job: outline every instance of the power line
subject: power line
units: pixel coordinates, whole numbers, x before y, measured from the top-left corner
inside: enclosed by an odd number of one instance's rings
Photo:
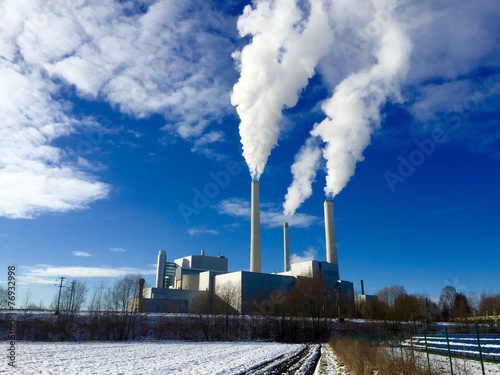
[[[60,301],[62,288],[63,288],[63,279],[64,281],[65,277],[60,277],[60,283],[58,287],[59,287],[59,292],[58,296],[57,309],[56,307],[55,315],[58,315],[60,311],[59,310]]]

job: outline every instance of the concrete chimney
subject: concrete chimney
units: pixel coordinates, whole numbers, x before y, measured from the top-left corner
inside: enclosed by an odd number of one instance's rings
[[[364,284],[364,282],[365,281],[361,280],[361,295],[365,295]]]
[[[165,273],[166,263],[166,251],[160,250],[158,256],[157,263],[156,284],[156,288],[164,288]]]
[[[288,233],[289,227],[287,222],[285,222],[283,227],[284,231],[284,270],[285,272],[290,271],[290,267],[289,250],[289,240]]]
[[[254,181],[254,179],[251,183],[251,225],[250,248],[250,272],[261,272],[261,260],[260,237],[260,213],[259,190],[259,181]]]
[[[140,278],[139,280],[139,284],[138,303],[138,312],[142,312],[142,303],[144,288],[145,283],[145,279],[144,278]]]
[[[324,205],[324,210],[325,232],[326,250],[326,254],[327,262],[338,265],[338,261],[337,252],[335,231],[334,224],[334,219],[333,200],[325,200]]]

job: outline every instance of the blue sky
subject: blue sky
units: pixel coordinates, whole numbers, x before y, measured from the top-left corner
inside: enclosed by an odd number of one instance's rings
[[[323,217],[324,198],[333,196],[341,278],[354,282],[357,290],[363,278],[368,294],[397,283],[411,292],[437,297],[444,286],[452,285],[464,293],[500,292],[500,195],[500,129],[499,125],[500,53],[500,6],[494,1],[451,1],[439,6],[430,1],[363,1],[356,6],[344,1],[160,1],[45,1],[3,2],[0,9],[0,120],[0,270],[0,281],[6,286],[7,265],[18,266],[19,305],[28,286],[32,290],[32,302],[48,305],[57,291],[57,277],[85,281],[90,289],[131,273],[141,273],[152,285],[158,250],[166,250],[168,260],[201,252],[228,257],[230,270],[249,269],[249,207],[251,172],[260,176],[263,272],[282,271],[282,223],[290,222],[290,249],[296,258],[325,259]],[[283,202],[291,184],[297,189],[292,200],[294,216],[283,216]]]

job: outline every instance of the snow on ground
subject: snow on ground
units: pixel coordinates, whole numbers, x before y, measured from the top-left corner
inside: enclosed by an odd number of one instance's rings
[[[16,346],[16,369],[8,366],[7,359],[4,355],[0,364],[0,374],[62,374],[66,375],[79,374],[127,374],[239,374],[259,363],[268,361],[278,356],[300,350],[304,345],[296,344],[241,342],[205,342],[201,343],[185,342],[155,342],[103,343],[99,342],[87,343],[53,343],[27,342],[19,341]]]
[[[456,375],[482,375],[481,361],[477,360],[457,358],[452,358],[453,374]],[[451,374],[451,370],[449,357],[430,353],[429,358],[432,367],[439,370],[441,374],[446,375]],[[500,375],[500,363],[484,362],[485,374],[490,375]],[[420,362],[426,369],[427,363],[427,358],[425,353],[419,352],[415,352],[419,357]]]
[[[340,363],[338,359],[332,350],[329,344],[322,344],[321,351],[321,357],[315,371],[314,375],[343,375],[347,374],[346,370],[344,365]]]
[[[115,375],[146,374],[242,374],[249,369],[283,355],[287,357],[295,354],[306,346],[299,344],[292,344],[253,342],[205,342],[201,343],[168,341],[138,342],[44,343],[18,341],[16,345],[16,369],[11,368],[5,355],[0,361],[0,374],[20,374],[24,375],[41,374],[62,374],[66,375],[81,374],[111,374]],[[338,360],[327,343],[321,346],[321,358],[314,374],[342,375],[348,373]],[[478,375],[482,374],[480,361],[453,358],[454,375]],[[448,356],[430,354],[430,359],[432,366],[439,369],[443,375],[451,374]],[[485,363],[485,373],[489,375],[500,375],[500,363]],[[427,365],[427,359],[425,353],[414,352],[418,356],[423,367]],[[0,347],[8,344],[0,341]]]

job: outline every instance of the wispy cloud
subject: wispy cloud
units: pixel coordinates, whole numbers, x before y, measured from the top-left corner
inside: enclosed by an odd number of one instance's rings
[[[303,251],[302,255],[292,254],[290,259],[291,263],[298,263],[311,260],[314,260],[317,254],[317,251],[312,247],[310,247]]]
[[[199,228],[189,228],[187,231],[188,234],[192,236],[196,236],[205,234],[214,235],[218,234],[219,233],[218,231],[213,229]]]
[[[80,257],[91,257],[91,254],[87,252],[83,251],[74,251],[72,252],[73,256]]]
[[[113,247],[109,248],[109,251],[112,252],[117,252],[121,253],[126,252],[126,249],[125,249],[121,247]]]
[[[49,285],[54,284],[56,279],[60,277],[85,279],[86,278],[119,278],[130,274],[153,275],[156,273],[156,269],[146,269],[130,267],[109,267],[105,266],[97,267],[65,266],[56,266],[41,264],[31,266],[21,266],[22,271],[18,278],[19,282],[25,284],[42,284]]]
[[[193,1],[172,2],[168,1],[158,1],[151,4],[145,13],[138,13],[130,16],[128,6],[118,3],[104,7],[96,0],[91,0],[84,6],[73,6],[63,7],[62,15],[52,20],[58,25],[66,23],[66,28],[75,34],[68,44],[69,53],[58,55],[56,60],[48,61],[42,56],[37,57],[44,61],[48,72],[53,76],[60,77],[77,88],[81,95],[105,99],[124,112],[140,118],[156,113],[166,116],[167,124],[164,129],[190,140],[203,138],[212,121],[219,121],[231,108],[229,102],[229,85],[232,68],[231,54],[233,47],[229,37],[228,19],[214,13],[206,4]],[[227,77],[220,76],[219,71],[229,72]],[[71,13],[75,17],[64,17],[64,13]],[[42,34],[53,32],[43,29]],[[57,27],[50,24],[49,29]]]
[[[79,132],[88,120],[79,119],[72,112],[72,103],[60,99],[67,86],[74,86],[77,95],[87,100],[104,101],[116,106],[122,112],[140,118],[154,114],[163,115],[167,124],[165,130],[195,143],[194,151],[209,155],[211,144],[222,140],[221,132],[214,132],[209,128],[232,110],[229,99],[232,66],[231,53],[233,49],[231,35],[235,30],[222,15],[216,15],[208,5],[192,1],[172,2],[168,1],[146,2],[146,9],[131,9],[129,3],[90,0],[84,3],[33,1],[27,2],[2,2],[0,12],[0,122],[0,216],[11,218],[32,218],[44,212],[61,212],[86,208],[91,202],[108,197],[111,187],[85,171],[96,172],[89,161],[81,158],[71,161],[67,152],[53,145],[56,139]]]
[[[308,214],[298,213],[292,216],[283,215],[282,208],[276,205],[263,203],[261,204],[260,219],[261,224],[269,228],[273,228],[282,226],[284,222],[288,222],[290,226],[305,228],[315,224],[321,219],[319,218]],[[230,216],[248,219],[250,218],[250,202],[236,198],[232,198],[219,202],[216,206],[216,208],[220,214],[225,214]]]

